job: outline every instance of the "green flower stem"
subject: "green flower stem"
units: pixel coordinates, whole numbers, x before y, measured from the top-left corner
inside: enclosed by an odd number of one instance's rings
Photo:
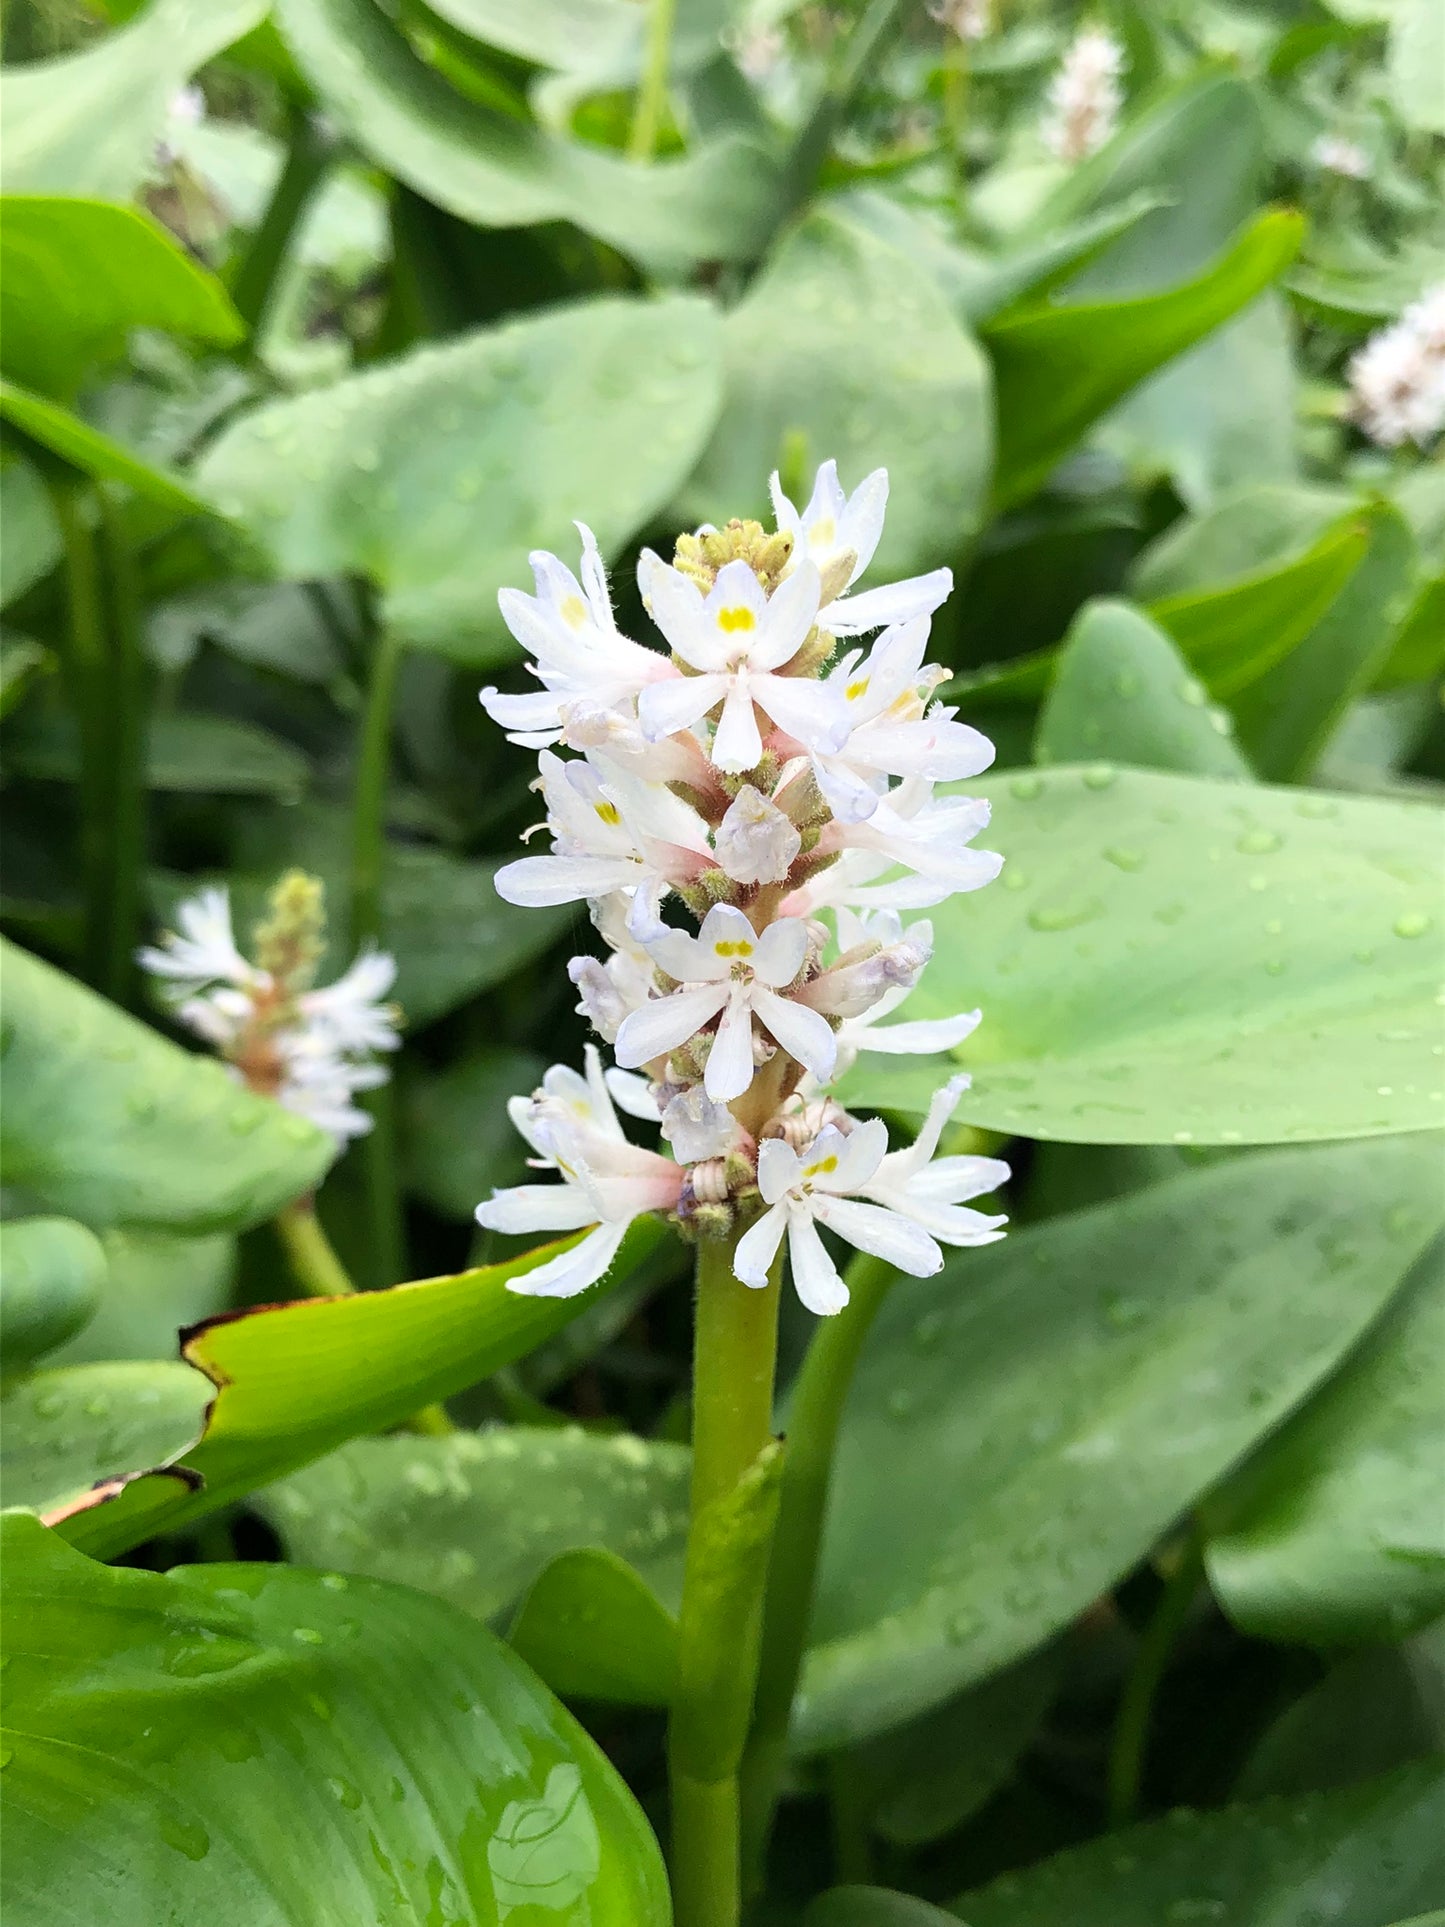
[[[629,158],[643,162],[651,160],[654,155],[666,107],[668,71],[677,0],[650,0],[643,69],[628,144]]]
[[[371,670],[361,731],[353,815],[351,934],[354,945],[380,941],[383,935],[382,881],[385,850],[385,809],[390,760],[390,737],[398,676],[404,645],[394,631],[382,625],[375,630]],[[389,1083],[370,1093],[366,1105],[374,1126],[362,1145],[369,1218],[370,1283],[389,1287],[405,1277],[405,1254],[396,1139],[393,1085]]]
[[[954,177],[958,210],[962,209],[966,172],[965,142],[967,123],[967,109],[970,77],[968,44],[961,36],[951,35],[945,51],[943,67],[943,111],[949,151],[949,162]]]
[[[69,621],[65,667],[70,702],[77,718],[80,743],[80,831],[84,905],[83,971],[90,982],[101,985],[107,973],[109,905],[110,797],[106,645],[99,556],[93,524],[93,500],[89,485],[77,476],[45,471],[51,502],[62,536]]]
[[[310,1195],[293,1202],[276,1215],[274,1223],[292,1272],[304,1295],[318,1297],[351,1295],[355,1290],[354,1284],[322,1227]]]
[[[1113,1733],[1108,1772],[1109,1814],[1111,1826],[1125,1826],[1137,1817],[1145,1755],[1154,1701],[1172,1652],[1194,1600],[1203,1575],[1203,1542],[1197,1527],[1191,1527],[1190,1537],[1165,1585],[1143,1635],[1133,1667],[1125,1687]]]
[[[744,1861],[749,1893],[760,1890],[767,1846],[786,1763],[790,1717],[810,1627],[820,1544],[839,1424],[859,1355],[877,1312],[897,1274],[882,1260],[860,1253],[845,1274],[851,1299],[844,1311],[817,1324],[791,1399],[775,1549],[768,1580],[755,1714],[742,1772]]]
[[[833,142],[834,135],[854,95],[866,75],[875,69],[883,46],[903,15],[905,0],[872,0],[856,27],[840,40],[836,60],[810,115],[798,133],[784,171],[774,232],[784,226],[810,199]]]
[[[113,490],[103,484],[98,488],[110,610],[111,655],[109,685],[110,780],[110,834],[106,962],[102,988],[121,1005],[133,1004],[136,975],[134,955],[139,934],[147,815],[147,674],[141,639],[140,595],[136,557],[121,502]]]
[[[289,118],[287,155],[268,207],[232,277],[230,292],[233,303],[253,337],[261,330],[301,217],[330,163],[337,144],[319,117],[299,107],[292,107]]]
[[[739,1768],[751,1718],[768,1558],[776,1514],[781,1453],[771,1430],[781,1261],[762,1291],[741,1285],[731,1273],[735,1239],[698,1244],[693,1409],[692,1505],[679,1633],[678,1673],[669,1732],[674,1894],[677,1927],[736,1927],[741,1911]]]

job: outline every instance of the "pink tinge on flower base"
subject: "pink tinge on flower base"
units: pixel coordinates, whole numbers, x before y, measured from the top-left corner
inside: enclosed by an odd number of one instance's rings
[[[817,1314],[836,1313],[848,1297],[822,1231],[918,1276],[940,1269],[944,1246],[982,1244],[1002,1235],[1003,1220],[965,1207],[1008,1179],[997,1159],[936,1155],[967,1082],[947,1058],[981,1020],[977,1011],[914,1023],[890,1021],[928,966],[933,925],[900,917],[992,881],[1001,859],[970,845],[989,820],[985,801],[936,791],[987,769],[993,746],[933,696],[946,673],[925,661],[932,614],[952,587],[947,569],[854,592],[882,536],[888,476],[878,469],[848,495],[829,461],[800,511],[772,479],[777,528],[741,521],[679,537],[672,563],[644,551],[637,580],[666,649],[642,645],[618,632],[597,547],[584,525],[580,577],[548,554],[531,557],[537,594],[503,591],[500,607],[542,691],[482,694],[487,711],[522,745],[537,750],[548,847],[503,867],[496,888],[517,905],[585,902],[607,956],[576,956],[568,967],[583,1013],[616,1056],[610,1071],[589,1044],[585,1076],[559,1066],[508,1108],[539,1169],[558,1179],[501,1190],[477,1209],[479,1223],[503,1233],[584,1232],[579,1242],[508,1281],[518,1293],[571,1296],[603,1276],[636,1218],[662,1211],[690,1238],[735,1240],[734,1273],[743,1286],[761,1286],[786,1242],[798,1295]],[[852,1117],[826,1090],[864,1052],[937,1054],[941,1085],[915,1143],[891,1152],[884,1124]],[[661,1131],[660,1153],[628,1141],[618,1110]]]

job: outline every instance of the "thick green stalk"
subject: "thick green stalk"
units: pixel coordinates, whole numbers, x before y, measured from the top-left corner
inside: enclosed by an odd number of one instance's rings
[[[776,1539],[768,1580],[755,1713],[742,1770],[744,1859],[749,1893],[759,1889],[773,1816],[786,1763],[789,1721],[811,1622],[818,1558],[839,1423],[862,1346],[896,1273],[880,1259],[860,1253],[845,1275],[851,1298],[841,1314],[818,1321],[791,1399]]]
[[[391,728],[403,644],[393,631],[384,627],[377,629],[360,739],[353,816],[351,926],[353,944],[380,941],[383,935],[382,881],[385,852],[385,806],[389,773]],[[362,1145],[369,1213],[370,1283],[387,1286],[400,1282],[406,1271],[392,1085],[387,1084],[370,1093],[366,1105],[374,1124]]]
[[[93,498],[88,484],[71,475],[48,477],[50,497],[63,540],[68,614],[65,676],[80,738],[80,836],[84,905],[83,971],[90,982],[101,986],[107,974],[110,897],[109,876],[111,783],[106,690],[106,645],[99,556],[92,519]]]
[[[1202,1538],[1194,1527],[1173,1572],[1169,1576],[1142,1637],[1131,1674],[1127,1680],[1116,1721],[1109,1760],[1108,1781],[1110,1824],[1115,1827],[1125,1826],[1137,1817],[1146,1747],[1154,1701],[1175,1644],[1187,1618],[1203,1574]]]
[[[629,158],[646,163],[654,156],[666,107],[668,71],[677,0],[650,0],[643,69],[628,144]]]
[[[335,151],[335,140],[317,115],[295,106],[289,116],[287,157],[266,211],[232,277],[230,292],[233,303],[253,336],[259,332],[276,289],[297,226]]]
[[[306,1296],[344,1296],[354,1294],[355,1286],[321,1225],[311,1197],[306,1196],[283,1208],[274,1219],[275,1228],[285,1250],[292,1273]]]
[[[693,1411],[692,1508],[680,1621],[678,1673],[669,1733],[674,1895],[677,1927],[735,1927],[741,1915],[741,1854],[738,1774],[752,1711],[768,1556],[776,1512],[779,1454],[772,1430],[780,1264],[763,1291],[743,1286],[732,1274],[733,1239],[698,1244]]]
[[[810,199],[840,123],[866,73],[875,68],[882,47],[903,13],[905,0],[872,0],[855,29],[840,40],[835,64],[807,121],[802,125],[784,169],[776,228],[782,227]]]
[[[136,558],[121,504],[111,489],[102,483],[99,493],[109,595],[111,650],[109,686],[110,783],[110,834],[106,960],[103,988],[117,1003],[132,1004],[136,973],[134,955],[139,934],[147,817],[147,758],[146,669],[141,640],[140,596]]]

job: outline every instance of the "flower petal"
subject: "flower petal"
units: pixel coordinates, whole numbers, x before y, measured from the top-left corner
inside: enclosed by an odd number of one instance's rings
[[[600,1279],[612,1264],[628,1227],[624,1225],[600,1225],[575,1248],[522,1275],[508,1280],[506,1288],[520,1295],[556,1297],[575,1296]]]
[[[760,1289],[767,1287],[769,1272],[788,1226],[788,1216],[785,1206],[775,1205],[752,1225],[739,1241],[734,1252],[733,1264],[734,1276],[749,1288]]]
[[[727,986],[709,984],[686,988],[652,1001],[627,1017],[619,1029],[614,1052],[620,1067],[632,1070],[665,1055],[693,1037],[726,1004],[728,993]]]
[[[931,1236],[918,1225],[881,1205],[828,1195],[815,1195],[814,1206],[818,1219],[852,1245],[914,1276],[930,1276],[942,1269],[943,1255]]]
[[[801,1207],[789,1212],[789,1252],[793,1284],[799,1298],[806,1308],[820,1316],[829,1316],[841,1311],[848,1302],[848,1290],[822,1242],[811,1214]]]
[[[760,983],[754,983],[752,995],[753,1007],[764,1027],[776,1042],[821,1081],[826,1081],[833,1073],[837,1056],[837,1039],[826,1019],[806,1006],[783,997]]]
[[[748,1089],[752,1081],[754,1066],[752,1043],[751,1010],[745,985],[734,983],[705,1066],[704,1085],[707,1096],[720,1105],[729,1103]]]

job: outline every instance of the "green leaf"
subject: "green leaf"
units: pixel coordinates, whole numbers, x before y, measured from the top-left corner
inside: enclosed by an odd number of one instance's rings
[[[547,1063],[537,1052],[502,1047],[466,1057],[437,1074],[416,1073],[405,1088],[407,1170],[409,1187],[442,1214],[470,1222],[477,1204],[495,1188],[522,1181],[526,1151],[506,1112],[507,1099],[538,1087]]]
[[[1345,1657],[1272,1723],[1251,1754],[1232,1794],[1237,1799],[1328,1790],[1445,1751],[1445,1624],[1398,1646],[1368,1648]]]
[[[98,1239],[85,1227],[68,1219],[38,1217],[11,1221],[0,1227],[0,1367],[7,1372],[30,1364],[73,1337],[94,1316],[106,1281],[106,1256]]]
[[[886,1300],[864,1348],[840,1432],[812,1637],[794,1731],[809,1751],[886,1730],[1038,1647],[1131,1569],[1179,1516],[1331,1370],[1386,1301],[1441,1221],[1436,1144],[1406,1139],[1265,1153],[1219,1163],[952,1257],[936,1279],[901,1284]]]
[[[1275,210],[1261,216],[1202,273],[1163,292],[1115,300],[1030,308],[994,319],[983,331],[994,365],[998,400],[999,448],[994,484],[994,507],[1005,508],[1032,493],[1093,422],[1131,388],[1247,304],[1283,272],[1298,250],[1303,227],[1299,216]]]
[[[7,1651],[6,1887],[15,1916],[31,1921],[90,1920],[145,1927],[163,1920],[292,1927],[303,1921],[435,1920],[475,1927],[524,1918],[586,1920],[596,1927],[665,1927],[671,1916],[660,1853],[640,1810],[599,1749],[503,1645],[445,1605],[409,1590],[265,1565],[210,1565],[161,1574],[92,1565],[27,1519],[5,1520]]]
[[[99,480],[123,483],[144,498],[183,514],[213,515],[212,505],[190,491],[184,482],[132,452],[129,448],[65,408],[0,379],[0,416],[35,444],[57,456],[70,467]]]
[[[1439,1442],[1445,1422],[1445,1382],[1439,1368],[1445,1341],[1445,1252],[1437,1250],[1422,1260],[1413,1279],[1334,1380],[1211,1501],[1208,1564],[1216,1594],[1231,1617],[1252,1634],[1299,1643],[1334,1645],[1395,1638],[1445,1612],[1445,1519],[1440,1502]]]
[[[53,673],[57,666],[57,659],[49,649],[27,637],[12,634],[0,637],[0,721],[11,714],[20,704],[38,678]]]
[[[6,189],[12,194],[61,194],[125,200],[154,166],[154,146],[174,94],[199,67],[255,26],[265,12],[264,0],[154,0],[135,20],[76,53],[7,70],[0,80],[0,113],[6,128]]]
[[[1445,16],[1434,0],[1400,0],[1392,9],[1388,46],[1387,71],[1390,93],[1397,111],[1407,127],[1436,135],[1445,135]]]
[[[0,466],[0,525],[7,531],[0,549],[0,606],[7,606],[50,572],[62,554],[62,543],[46,491],[32,463],[7,457]]]
[[[554,1690],[563,1695],[628,1704],[667,1707],[672,1699],[677,1661],[678,1623],[633,1567],[613,1553],[588,1546],[560,1554],[539,1575],[521,1605],[509,1636],[513,1647]]]
[[[6,1016],[6,1100],[0,1120],[0,1166],[6,1183],[19,1186],[38,1203],[98,1227],[122,1223],[194,1232],[243,1228],[261,1221],[320,1180],[335,1154],[331,1139],[308,1122],[238,1087],[219,1063],[178,1047],[14,944],[2,943]]]
[[[495,609],[499,587],[530,582],[526,553],[537,546],[576,554],[575,515],[589,516],[603,551],[610,554],[664,505],[693,464],[717,414],[721,391],[718,321],[710,305],[694,296],[661,299],[599,298],[421,349],[311,393],[261,406],[236,421],[207,452],[197,472],[198,485],[253,532],[280,574],[303,579],[350,572],[368,575],[382,589],[382,618],[409,641],[473,666],[514,659],[518,651]]]
[[[688,1500],[689,1454],[683,1446],[645,1441],[629,1434],[604,1436],[573,1428],[498,1427],[440,1437],[360,1438],[265,1491],[256,1501],[296,1563],[328,1566],[419,1586],[486,1620],[508,1613],[558,1553],[596,1547],[624,1557],[664,1599],[674,1604],[680,1594]]]
[[[799,442],[808,476],[821,461],[834,457],[847,487],[881,464],[890,471],[889,517],[873,568],[879,580],[909,574],[957,553],[978,526],[989,482],[992,436],[987,362],[953,315],[929,272],[907,255],[836,213],[814,213],[788,235],[724,325],[727,399],[715,435],[683,496],[682,520],[717,520],[766,510],[768,473],[782,463],[789,443]]]
[[[1143,602],[1159,602],[1203,594],[1244,579],[1268,574],[1298,559],[1323,537],[1337,530],[1365,505],[1345,489],[1264,485],[1241,489],[1206,512],[1180,518],[1134,559],[1129,571],[1129,592]]]
[[[437,0],[432,10],[471,38],[539,65],[565,71],[580,67],[606,69],[636,47],[643,21],[631,0]]]
[[[1102,765],[1000,776],[983,785],[995,811],[983,841],[1006,856],[1000,882],[935,910],[936,956],[906,1008],[909,1020],[982,1007],[986,1019],[961,1054],[975,1081],[955,1113],[961,1120],[1016,1134],[1091,1143],[1264,1143],[1422,1129],[1441,1122],[1443,1080],[1422,1070],[1421,1039],[1435,1034],[1437,958],[1429,941],[1438,893],[1438,814],[1427,806],[1213,782]],[[922,1115],[934,1088],[959,1066],[950,1058],[877,1060],[864,1056],[842,1084],[843,1100]]]
[[[1411,609],[1416,557],[1415,542],[1402,516],[1382,503],[1369,516],[1369,548],[1356,572],[1298,645],[1246,691],[1238,711],[1240,732],[1264,778],[1279,781],[1307,781],[1327,740],[1352,702],[1379,680]]]
[[[776,167],[760,148],[736,136],[720,140],[684,158],[641,166],[606,151],[560,138],[530,123],[465,97],[416,54],[401,33],[370,0],[280,0],[275,15],[291,53],[336,123],[376,162],[436,205],[484,227],[508,228],[568,220],[663,277],[682,275],[698,261],[748,259],[766,234],[776,193]],[[627,446],[619,435],[614,453]]]
[[[1377,688],[1388,689],[1429,680],[1439,676],[1445,668],[1445,573],[1420,586],[1403,620],[1396,629],[1388,656],[1380,667],[1376,682]]]
[[[1232,737],[1229,713],[1209,707],[1204,690],[1168,635],[1131,603],[1101,600],[1085,604],[1061,647],[1053,683],[1040,715],[1035,742],[1035,761],[1048,764],[1103,757],[1125,764],[1235,780],[1249,780],[1253,772]]]
[[[1170,1919],[1252,1923],[1328,1920],[1331,1927],[1383,1927],[1438,1897],[1445,1874],[1445,1854],[1439,1820],[1445,1781],[1438,1766],[1419,1766],[1327,1794],[1252,1803],[1205,1813],[1182,1812],[1090,1843],[958,1898],[953,1910],[973,1927],[1122,1927],[1155,1927]]]
[[[245,331],[220,282],[193,262],[155,221],[132,208],[96,201],[10,194],[0,197],[0,351],[6,374],[26,387],[68,401],[95,367],[123,355],[130,330],[147,327],[222,345],[237,341]]]
[[[107,1557],[285,1476],[352,1438],[397,1426],[429,1402],[446,1398],[510,1363],[576,1316],[592,1300],[587,1295],[563,1301],[508,1292],[506,1282],[539,1261],[535,1250],[505,1263],[354,1296],[257,1307],[213,1320],[188,1336],[182,1354],[209,1377],[217,1388],[200,1441],[183,1455],[183,1466],[138,1477],[118,1496],[65,1519],[61,1530],[81,1549]],[[142,1470],[133,1464],[111,1468],[118,1473]]]
[[[949,1927],[955,1917],[914,1896],[872,1887],[850,1887],[834,1889],[815,1900],[803,1916],[803,1927]]]
[[[3,1423],[3,1476],[5,1504],[47,1514],[80,1501],[93,1486],[137,1465],[159,1464],[182,1452],[199,1428],[212,1388],[206,1379],[186,1365],[172,1361],[126,1361],[44,1369],[6,1387],[0,1406]]]
[[[221,1312],[227,1305],[236,1261],[236,1240],[224,1234],[199,1238],[180,1237],[153,1230],[119,1225],[106,1231],[101,1238],[108,1273],[98,1309],[82,1331],[57,1351],[50,1362],[58,1366],[107,1361],[175,1359],[181,1329]]]
[[[292,744],[259,726],[230,718],[164,710],[150,719],[145,780],[150,789],[168,793],[270,796],[295,803],[309,785],[310,769],[306,755]],[[10,748],[10,767],[15,773],[34,778],[74,782],[80,778],[80,745],[72,718],[53,713],[29,725]]]

